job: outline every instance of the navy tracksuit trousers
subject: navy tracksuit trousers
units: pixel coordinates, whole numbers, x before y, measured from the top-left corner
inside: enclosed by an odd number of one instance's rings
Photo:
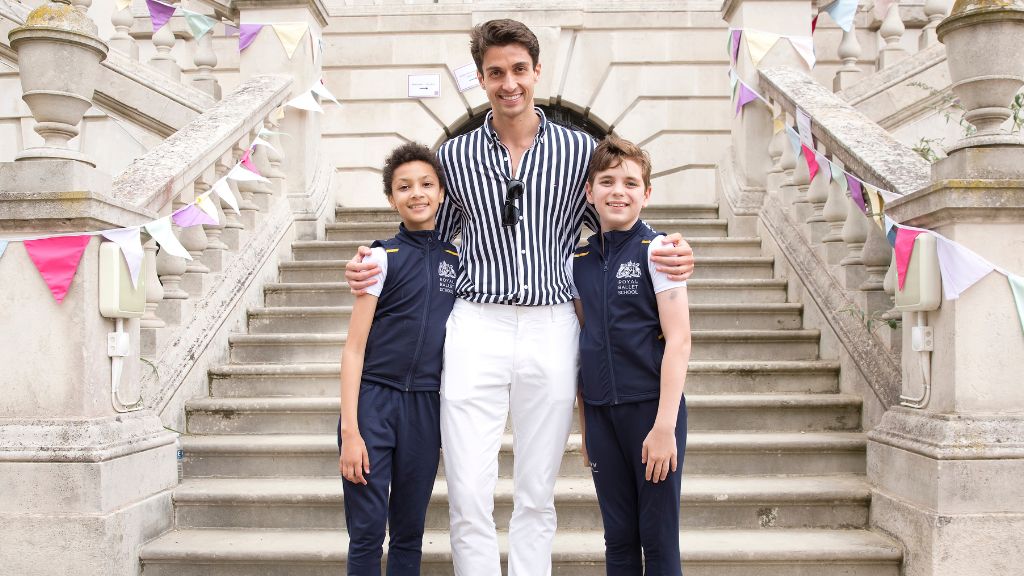
[[[347,567],[349,576],[379,576],[386,525],[390,533],[387,572],[388,576],[412,576],[420,574],[421,551],[426,512],[438,468],[440,445],[439,415],[440,411],[439,393],[435,391],[404,391],[393,388],[363,383],[360,389],[357,417],[360,431],[369,455],[370,469],[366,485],[355,484],[343,479],[345,519],[350,540]],[[339,420],[339,450],[341,444]]]
[[[645,479],[646,465],[642,463],[642,446],[656,419],[659,400],[600,406],[586,405],[584,411],[586,426],[586,443],[605,531],[607,576],[681,576],[679,537],[680,492],[687,426],[685,398],[680,408],[676,429],[677,455],[677,470],[656,484]]]

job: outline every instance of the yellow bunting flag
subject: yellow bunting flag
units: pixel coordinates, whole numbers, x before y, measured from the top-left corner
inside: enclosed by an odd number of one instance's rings
[[[276,123],[281,120],[285,117],[285,106],[280,106],[271,113],[270,118],[272,122]]]
[[[129,7],[132,3],[132,0],[115,0],[115,5],[119,11]]]
[[[273,24],[272,26],[283,46],[289,59],[291,59],[300,41],[308,28],[308,24],[300,22],[285,23]]]
[[[773,135],[777,134],[783,131],[785,127],[784,121],[780,118],[775,118],[773,121]]]
[[[780,38],[781,36],[773,33],[748,29],[744,31],[743,38],[746,42],[751,60],[755,68],[758,66],[761,61]]]
[[[883,232],[885,229],[882,217],[884,206],[884,201],[878,193],[877,189],[866,183],[864,185],[864,191],[869,200],[871,211],[871,216],[876,223]]]

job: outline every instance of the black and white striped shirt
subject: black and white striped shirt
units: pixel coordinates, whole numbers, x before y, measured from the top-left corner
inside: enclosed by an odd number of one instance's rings
[[[541,110],[535,108],[541,122],[534,143],[523,155],[516,175],[511,174],[510,154],[493,129],[491,111],[481,127],[447,142],[439,148],[438,158],[445,172],[446,198],[437,215],[437,228],[443,240],[450,241],[458,234],[462,234],[461,265],[456,286],[456,295],[471,302],[528,305],[551,305],[571,301],[571,279],[566,276],[564,264],[577,244],[583,223],[597,231],[597,216],[592,206],[587,204],[584,189],[590,157],[596,143],[590,135],[548,121]],[[515,227],[503,227],[501,215],[508,181],[514,178],[525,184],[524,196],[518,201],[521,219]]]

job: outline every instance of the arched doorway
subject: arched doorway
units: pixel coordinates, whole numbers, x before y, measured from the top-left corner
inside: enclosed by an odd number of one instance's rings
[[[548,120],[560,125],[588,133],[596,139],[601,141],[608,133],[594,122],[575,111],[568,108],[556,105],[537,105],[545,114]],[[465,134],[481,126],[486,116],[486,109],[468,119],[451,133],[452,138]]]

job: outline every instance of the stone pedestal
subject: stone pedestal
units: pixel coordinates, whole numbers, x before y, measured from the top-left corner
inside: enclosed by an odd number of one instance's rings
[[[11,242],[0,262],[3,288],[0,292],[0,334],[8,335],[0,352],[4,393],[0,396],[0,554],[2,573],[23,576],[70,574],[90,576],[138,575],[138,550],[142,543],[168,529],[172,523],[170,490],[176,485],[175,435],[164,429],[157,415],[148,409],[119,414],[111,398],[112,363],[107,354],[107,335],[114,330],[114,321],[101,317],[98,308],[98,253],[101,239],[95,236],[86,248],[64,302],[57,304],[21,242]],[[0,236],[19,237],[130,226],[148,221],[155,216],[104,195],[110,188],[109,177],[82,163],[70,160],[35,160],[0,164],[0,180],[16,191],[0,198]],[[139,397],[140,345],[138,320],[124,322],[132,344],[120,383],[121,398],[134,400]]]
[[[923,409],[893,408],[869,435],[868,470],[875,491],[871,514],[873,526],[899,537],[907,547],[906,576],[1014,574],[1024,565],[1024,549],[1020,545],[1024,527],[1024,441],[1024,390],[1019,381],[1024,368],[1024,340],[1006,277],[993,272],[964,292],[958,300],[944,300],[939,310],[927,313],[928,323],[935,329],[934,349],[929,359],[911,349],[909,326],[903,329],[903,395],[919,398],[930,372],[931,400]],[[957,150],[933,166],[933,186],[889,204],[888,213],[897,221],[930,229],[960,243],[995,264],[1015,273],[1024,272],[1024,257],[1019,248],[1024,239],[1024,168],[1011,160],[1024,156],[1024,149],[970,148]]]

